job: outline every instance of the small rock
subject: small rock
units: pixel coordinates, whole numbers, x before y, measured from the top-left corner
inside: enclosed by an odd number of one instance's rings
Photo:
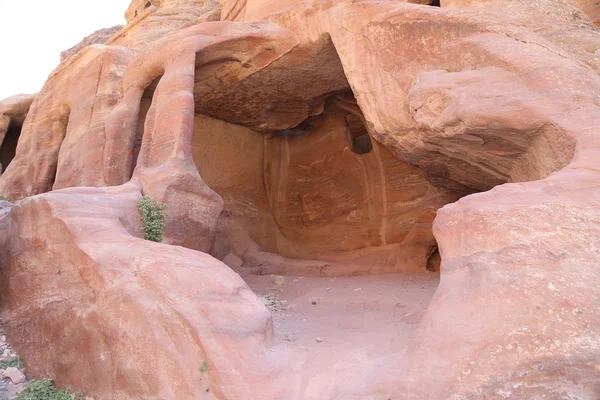
[[[332,289],[329,287],[328,287],[324,290],[329,291]]]
[[[293,342],[295,341],[295,337],[291,334],[289,334],[286,336],[286,340],[289,342]]]
[[[283,286],[286,282],[286,281],[285,277],[280,275],[276,275],[274,278],[273,283],[278,286]]]
[[[0,338],[0,339],[2,342],[6,342],[6,336],[4,335],[3,334]]]
[[[319,337],[316,338],[317,343],[322,343],[323,341],[323,339]]]
[[[312,305],[317,305],[317,302],[316,301],[312,301]]]
[[[7,367],[2,375],[6,378],[9,378],[13,384],[19,384],[25,381],[25,375],[18,369],[14,367]]]
[[[226,255],[222,261],[225,264],[231,268],[238,268],[242,266],[243,262],[240,258],[235,255],[231,253],[230,253]]]

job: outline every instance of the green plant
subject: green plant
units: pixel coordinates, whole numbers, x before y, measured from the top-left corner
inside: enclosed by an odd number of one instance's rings
[[[68,386],[62,391],[57,391],[53,384],[52,380],[48,378],[45,378],[40,380],[34,380],[28,383],[23,392],[19,395],[18,400],[83,400],[83,393],[70,393],[70,387]]]
[[[148,196],[144,196],[138,203],[138,207],[142,215],[143,225],[142,229],[145,235],[145,239],[156,242],[162,242],[165,224],[165,219],[167,214],[164,210],[167,206],[161,202],[156,202]]]
[[[23,360],[21,357],[17,357],[9,360],[3,361],[0,365],[0,369],[5,369],[9,367],[14,367],[19,369],[23,368],[24,365]]]
[[[208,361],[203,361],[199,369],[201,373],[203,373],[207,371],[209,366],[207,362]]]
[[[8,198],[2,195],[0,195],[0,201],[4,200],[5,201],[10,201]]]

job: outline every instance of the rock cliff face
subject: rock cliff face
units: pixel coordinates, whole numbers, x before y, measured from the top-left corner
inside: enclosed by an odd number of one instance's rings
[[[128,24],[104,43],[87,46],[62,62],[37,96],[12,97],[0,103],[1,163],[0,192],[17,203],[0,216],[2,315],[8,335],[34,375],[47,374],[99,398],[224,399],[407,399],[554,398],[591,399],[600,397],[600,165],[600,32],[596,26],[599,7],[592,1],[535,0],[347,1],[225,0],[134,0],[125,14]],[[218,259],[262,273],[329,276],[406,273],[437,269],[441,255],[440,284],[407,347],[394,342],[383,357],[368,358],[357,350],[360,379],[317,367],[312,377],[290,365],[312,368],[301,348],[276,344],[271,316],[243,280]],[[142,241],[135,202],[145,194],[168,205],[164,243]],[[197,371],[205,360],[210,366],[205,375]]]

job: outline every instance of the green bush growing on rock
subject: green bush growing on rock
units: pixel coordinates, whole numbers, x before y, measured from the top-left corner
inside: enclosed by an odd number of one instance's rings
[[[19,395],[18,400],[83,400],[83,393],[70,393],[70,387],[68,386],[62,391],[57,391],[53,384],[51,379],[47,378],[39,380],[34,380],[28,383],[23,392]]]
[[[0,195],[0,201],[10,201],[8,198],[2,195]]]
[[[207,371],[209,366],[207,362],[208,361],[203,361],[199,369],[201,373],[203,373]]]
[[[0,369],[5,369],[9,367],[14,367],[19,369],[23,368],[24,364],[23,360],[21,357],[17,357],[9,360],[3,361],[0,365]]]
[[[161,202],[156,202],[148,196],[144,196],[138,203],[138,207],[141,213],[143,222],[142,229],[145,235],[145,239],[156,242],[162,242],[165,224],[165,219],[167,214],[164,210],[167,206]]]

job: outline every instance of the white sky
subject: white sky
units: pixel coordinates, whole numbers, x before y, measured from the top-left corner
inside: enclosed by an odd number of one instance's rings
[[[48,76],[60,62],[60,52],[66,50],[80,42],[83,38],[99,29],[125,23],[124,14],[131,0],[0,0],[0,100],[19,93],[36,93],[40,91]]]

